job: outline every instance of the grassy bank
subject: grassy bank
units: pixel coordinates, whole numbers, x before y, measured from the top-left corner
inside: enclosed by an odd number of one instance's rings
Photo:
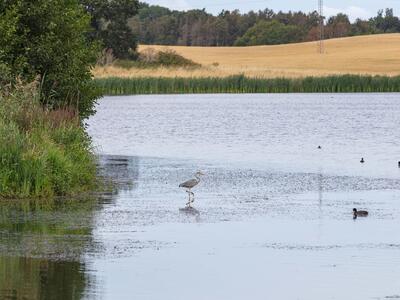
[[[35,84],[25,86],[19,86],[11,90],[4,90],[0,92],[0,198],[12,198],[41,197],[70,195],[92,189],[96,181],[96,166],[90,139],[81,125],[77,113],[69,109],[46,110],[39,102],[39,93]]]
[[[400,92],[400,77],[370,76],[344,75],[339,76],[295,78],[286,78],[264,79],[250,78],[243,76],[233,76],[222,78],[215,78],[211,77],[203,78],[174,78],[162,77],[156,78],[152,77],[144,78],[103,78],[95,80],[96,84],[101,88],[104,94],[111,95],[157,94],[205,93],[321,93],[354,92]]]

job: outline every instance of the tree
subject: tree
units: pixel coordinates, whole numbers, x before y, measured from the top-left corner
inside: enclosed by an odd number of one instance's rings
[[[247,28],[240,28],[240,20],[241,16],[238,10],[234,10],[232,11],[222,11],[219,17],[226,21],[227,27],[226,45],[233,45],[238,36],[241,36],[246,32]]]
[[[372,22],[364,20],[358,19],[352,24],[351,35],[355,36],[360,35],[373,34],[377,32],[377,30],[375,26],[373,26]]]
[[[374,24],[378,31],[386,33],[396,32],[400,32],[400,19],[393,14],[393,9],[386,9],[385,12],[385,16],[383,16],[383,10],[378,11],[378,13],[377,17],[376,17],[371,20]]]
[[[253,27],[261,21],[267,22],[276,21],[283,25],[291,27],[297,35],[290,37],[289,42],[310,41],[319,40],[319,29],[320,17],[318,12],[314,11],[307,14],[301,11],[277,12],[267,8],[256,12],[252,11],[243,14],[236,10],[231,11],[223,10],[216,16],[208,13],[203,9],[184,11],[171,10],[165,7],[140,3],[138,14],[129,20],[129,25],[138,38],[140,44],[153,44],[199,46],[232,46],[236,42],[245,44],[244,35]],[[332,38],[363,34],[369,34],[387,32],[400,32],[400,23],[398,18],[393,15],[393,10],[380,11],[377,17],[369,20],[357,20],[353,25],[345,14],[339,14],[327,20],[325,38]],[[285,38],[276,37],[276,40],[283,42]]]
[[[330,17],[328,20],[326,28],[326,36],[329,38],[336,38],[348,36],[351,31],[351,24],[347,15],[345,14],[340,13],[335,16]]]
[[[101,40],[106,50],[112,50],[115,57],[123,59],[134,58],[136,57],[137,43],[137,38],[131,29],[128,25],[128,20],[137,14],[139,7],[139,2],[136,0],[80,0],[87,12],[92,16],[91,23],[94,30],[92,34],[92,38]]]
[[[99,48],[97,43],[87,38],[91,30],[90,23],[90,17],[81,6],[77,0],[38,0],[34,1],[16,0],[3,0],[0,5],[0,64],[11,73],[12,78],[20,77],[28,82],[40,77],[41,83],[42,102],[51,107],[73,106],[79,110],[81,116],[86,117],[94,112],[93,107],[98,94],[92,82],[91,68],[96,62]]]
[[[286,25],[279,22],[275,20],[269,22],[267,21],[261,21],[252,27],[245,33],[243,37],[239,38],[235,43],[235,45],[240,46],[265,45],[283,44],[287,43],[298,42],[302,37],[302,33],[300,29],[296,26],[292,25]]]

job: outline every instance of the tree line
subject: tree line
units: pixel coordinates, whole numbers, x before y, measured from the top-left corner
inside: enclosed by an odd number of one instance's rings
[[[189,46],[236,46],[263,45],[313,41],[319,39],[319,27],[320,17],[316,11],[308,13],[291,11],[287,12],[275,12],[270,9],[241,13],[237,10],[224,10],[215,16],[209,13],[204,9],[197,9],[185,11],[171,10],[165,7],[140,3],[137,15],[129,19],[128,24],[140,44],[180,45]],[[340,13],[324,20],[325,24],[325,35],[326,39],[369,34],[400,32],[400,19],[393,14],[393,9],[379,10],[376,16],[367,20],[358,19],[352,22],[346,14]]]
[[[98,95],[91,81],[92,77],[90,70],[98,61],[100,51],[110,51],[118,59],[134,59],[138,57],[137,44],[151,44],[197,46],[229,46],[266,45],[318,40],[320,18],[317,12],[275,12],[270,9],[241,13],[237,10],[230,11],[224,10],[217,15],[209,14],[205,9],[199,10],[177,11],[132,0],[2,0],[0,4],[0,87],[18,77],[28,82],[40,77],[42,101],[55,107],[66,104],[77,106],[84,117],[93,113],[93,103]],[[369,34],[400,32],[400,19],[394,15],[392,8],[378,11],[376,16],[367,20],[358,19],[352,23],[346,14],[338,14],[325,20],[325,28],[326,38],[331,38]]]

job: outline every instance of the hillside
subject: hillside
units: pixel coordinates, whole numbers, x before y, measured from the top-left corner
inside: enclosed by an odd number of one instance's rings
[[[107,77],[111,76],[128,77],[156,76],[181,77],[225,76],[242,73],[251,77],[299,77],[311,75],[320,76],[335,74],[375,74],[392,76],[400,74],[400,34],[391,34],[373,35],[334,39],[325,41],[326,52],[322,56],[318,52],[317,42],[271,46],[237,47],[206,47],[158,46],[140,46],[140,52],[149,47],[157,49],[173,49],[183,56],[201,64],[202,68],[194,70],[160,68],[156,69],[134,69],[125,70],[112,67],[97,67],[94,71],[95,77]]]

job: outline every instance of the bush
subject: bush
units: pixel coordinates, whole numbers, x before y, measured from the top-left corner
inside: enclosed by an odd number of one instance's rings
[[[90,139],[80,124],[79,116],[69,109],[47,110],[42,107],[36,84],[24,86],[18,84],[13,90],[6,90],[0,93],[0,197],[7,198],[14,198],[58,196],[69,195],[92,189],[96,183],[96,166]]]
[[[170,66],[189,67],[199,67],[200,65],[189,59],[188,59],[177,53],[173,50],[167,50],[163,51],[158,52],[158,59],[157,63],[163,66]]]
[[[150,64],[159,62],[158,61],[158,54],[160,53],[153,48],[148,48],[140,52],[139,57],[139,61],[141,61],[143,63]]]
[[[0,64],[0,91],[2,90],[4,86],[10,84],[12,81],[11,71],[6,65],[2,64]]]
[[[15,0],[13,1],[0,1],[0,65],[4,65],[11,74],[11,78],[19,77],[29,82],[40,76],[41,80],[41,102],[55,108],[71,105],[78,108],[81,116],[86,117],[93,113],[94,103],[99,94],[92,82],[91,67],[95,65],[99,51],[99,45],[90,39],[91,28],[90,23],[91,19],[78,0],[39,0],[35,1]]]
[[[139,68],[145,68],[168,67],[173,67],[194,68],[201,67],[201,65],[191,60],[184,57],[173,50],[168,49],[163,51],[158,51],[152,48],[148,48],[140,53],[138,61],[128,60],[119,60],[115,61],[114,65],[123,68],[128,69],[136,67]]]

